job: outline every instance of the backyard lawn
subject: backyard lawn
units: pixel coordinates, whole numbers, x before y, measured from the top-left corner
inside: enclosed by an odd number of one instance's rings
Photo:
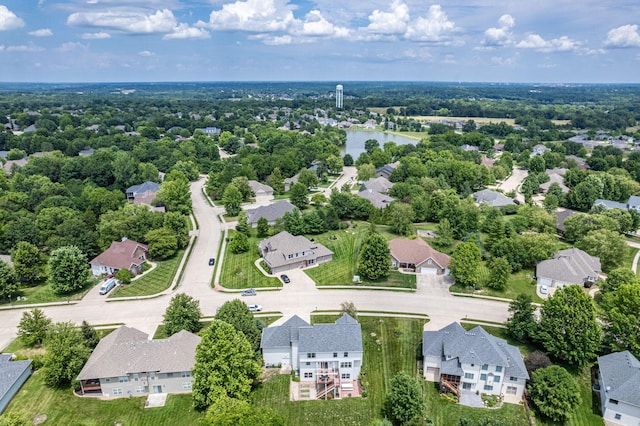
[[[61,295],[55,293],[49,284],[43,284],[32,287],[21,287],[16,294],[12,295],[11,306],[36,303],[47,303],[73,301],[82,299],[87,292],[95,285],[97,284],[98,280],[94,279],[90,279],[86,285],[81,289],[69,294]],[[9,299],[4,298],[0,300],[0,305],[9,305]],[[27,298],[25,300],[17,300],[18,296]]]
[[[159,293],[169,288],[177,272],[180,262],[185,250],[179,250],[174,256],[168,259],[156,262],[157,264],[156,268],[128,284],[118,286],[109,294],[109,298],[118,297],[126,297],[152,295]]]
[[[463,287],[456,284],[450,287],[450,291],[454,292],[483,295],[512,299],[514,299],[520,294],[526,294],[531,296],[532,302],[541,303],[542,299],[536,294],[536,286],[533,278],[534,274],[532,270],[528,269],[521,270],[516,273],[512,274],[507,284],[507,288],[503,291],[499,291],[488,288],[486,284],[489,278],[489,269],[483,264],[480,269],[480,287],[476,290],[467,287]]]
[[[116,424],[141,426],[178,425],[196,425],[201,414],[193,409],[191,395],[169,395],[165,407],[144,409],[146,397],[123,398],[106,401],[92,398],[81,398],[73,395],[71,389],[52,389],[44,384],[40,373],[36,372],[30,377],[17,394],[7,408],[6,412],[10,412],[23,416],[30,423],[38,416],[46,416],[45,425],[85,426],[110,425]]]
[[[261,239],[254,237],[249,237],[249,249],[246,253],[234,254],[229,250],[230,244],[227,243],[222,264],[222,270],[220,278],[220,285],[226,288],[232,289],[251,288],[274,287],[282,287],[282,283],[278,278],[265,276],[255,265],[255,261],[260,257],[257,246]],[[228,236],[231,240],[237,231],[230,229]]]
[[[361,225],[354,228],[340,231],[333,231],[319,235],[313,236],[314,239],[327,247],[334,252],[333,260],[305,271],[315,282],[317,286],[342,285],[377,286],[384,287],[416,288],[416,276],[412,274],[402,274],[396,271],[391,271],[389,277],[377,280],[368,280],[363,276],[360,283],[353,283],[353,276],[358,275],[356,268],[359,250],[368,232],[368,226]],[[379,231],[386,239],[398,237],[384,231],[384,227],[380,227]]]

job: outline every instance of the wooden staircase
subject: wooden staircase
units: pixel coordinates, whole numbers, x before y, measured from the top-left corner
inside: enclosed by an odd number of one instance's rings
[[[458,388],[458,384],[449,381],[443,377],[441,377],[440,382],[441,389],[443,387],[447,389],[459,397],[460,396],[460,392]]]

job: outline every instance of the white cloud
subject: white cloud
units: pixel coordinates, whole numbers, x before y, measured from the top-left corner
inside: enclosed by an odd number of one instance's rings
[[[6,49],[7,52],[37,52],[42,51],[45,49],[41,47],[30,43],[27,45],[21,45],[7,46]]]
[[[297,36],[312,37],[322,37],[345,38],[350,35],[350,31],[348,28],[336,26],[325,19],[319,10],[311,10],[305,17],[304,21],[296,20],[290,31],[290,33]]]
[[[48,37],[53,35],[53,32],[48,28],[42,28],[44,29],[39,29],[34,31],[28,32],[29,35],[37,37]]]
[[[539,34],[529,34],[527,37],[516,44],[516,48],[533,49],[543,52],[564,52],[577,50],[581,46],[580,42],[565,36],[549,40],[544,40]]]
[[[286,31],[295,21],[293,13],[294,6],[288,4],[288,0],[247,0],[223,5],[222,9],[211,11],[209,22],[205,22],[199,21],[197,25],[203,27],[207,27],[213,30],[241,30],[255,32],[263,32]]]
[[[185,23],[182,23],[177,26],[173,28],[173,32],[170,33],[163,36],[163,40],[180,39],[209,39],[210,35],[208,31],[201,28],[189,27],[189,25]]]
[[[274,36],[266,34],[261,34],[259,35],[255,35],[248,37],[251,39],[259,40],[263,43],[267,45],[288,45],[293,43],[293,39],[290,35]],[[304,40],[299,39],[295,41],[300,42]]]
[[[176,20],[171,10],[167,9],[159,10],[152,14],[140,9],[122,8],[115,8],[109,10],[94,12],[77,12],[70,15],[67,20],[67,24],[74,26],[84,26],[109,28],[133,34],[170,33],[177,25]]]
[[[76,50],[85,50],[89,47],[88,46],[79,42],[66,42],[61,45],[57,50],[61,52],[68,52]]]
[[[456,31],[455,23],[449,20],[446,13],[442,9],[440,5],[431,5],[428,13],[426,17],[419,17],[410,23],[404,36],[407,39],[415,41],[442,42],[447,42],[451,34]]]
[[[17,16],[4,5],[0,5],[0,31],[11,30],[23,27],[25,24],[23,20]]]
[[[393,34],[401,34],[405,32],[410,19],[409,9],[407,5],[400,0],[394,0],[390,6],[390,11],[386,12],[375,9],[369,16],[369,24],[366,28],[366,31],[376,34],[392,35]]]
[[[515,20],[510,14],[503,14],[498,21],[499,27],[492,27],[487,29],[484,33],[484,37],[482,44],[489,46],[499,46],[511,44],[513,35],[510,30],[515,26]]]
[[[91,40],[94,39],[106,39],[111,38],[110,34],[106,32],[98,32],[94,33],[83,33],[81,37],[83,39]]]
[[[624,25],[611,30],[607,33],[607,37],[605,41],[605,45],[611,47],[640,47],[640,35],[638,32],[638,25]]]
[[[0,45],[0,52],[4,51],[5,47],[4,45]]]
[[[407,49],[401,54],[408,58],[419,60],[428,60],[432,59],[432,55],[429,49],[425,47],[416,49],[412,48]]]
[[[501,67],[512,66],[515,64],[515,58],[513,57],[508,58],[500,57],[492,57],[491,59],[491,63],[493,64]]]
[[[153,56],[156,54],[152,52],[147,50],[145,50],[138,53],[140,56],[147,57]]]

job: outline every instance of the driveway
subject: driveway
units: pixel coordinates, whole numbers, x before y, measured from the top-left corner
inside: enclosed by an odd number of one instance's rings
[[[520,186],[525,178],[528,176],[528,171],[523,169],[518,168],[514,168],[511,175],[504,181],[496,185],[495,188],[503,190],[506,193],[513,191],[516,191],[516,199],[521,202],[524,202],[524,197],[519,191]]]

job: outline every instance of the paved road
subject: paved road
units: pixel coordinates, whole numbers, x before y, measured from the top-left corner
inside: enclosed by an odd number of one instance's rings
[[[506,193],[513,191],[516,191],[516,199],[523,203],[524,201],[524,197],[519,191],[520,186],[525,178],[528,176],[528,171],[523,169],[518,168],[514,168],[511,175],[503,182],[495,186],[497,188],[502,190]]]
[[[453,296],[448,293],[447,285],[436,277],[418,276],[418,288],[416,292],[396,292],[373,290],[318,290],[310,278],[300,270],[290,271],[291,282],[278,291],[259,291],[257,296],[247,298],[247,302],[261,304],[265,311],[281,311],[286,315],[297,314],[307,319],[313,310],[338,310],[342,301],[352,301],[359,310],[422,313],[428,314],[431,321],[428,326],[436,328],[466,317],[471,319],[503,322],[508,318],[507,303],[488,300]],[[226,225],[219,222],[216,216],[223,211],[221,207],[210,207],[200,190],[204,184],[203,178],[191,184],[193,211],[199,224],[198,237],[188,262],[180,285],[176,292],[184,292],[199,300],[204,316],[214,316],[216,308],[226,301],[238,297],[237,293],[223,293],[212,290],[210,285],[214,268],[208,265],[208,258],[216,256],[223,229]],[[74,305],[64,305],[43,307],[44,312],[55,321],[71,321],[77,324],[84,320],[94,325],[123,323],[140,329],[152,335],[157,325],[161,323],[163,314],[171,298],[171,293],[156,298],[113,302],[106,302],[106,298],[93,296],[94,289],[89,297]],[[17,328],[23,309],[0,310],[0,348],[9,344],[16,334]],[[350,170],[341,179],[348,180],[351,174]]]

